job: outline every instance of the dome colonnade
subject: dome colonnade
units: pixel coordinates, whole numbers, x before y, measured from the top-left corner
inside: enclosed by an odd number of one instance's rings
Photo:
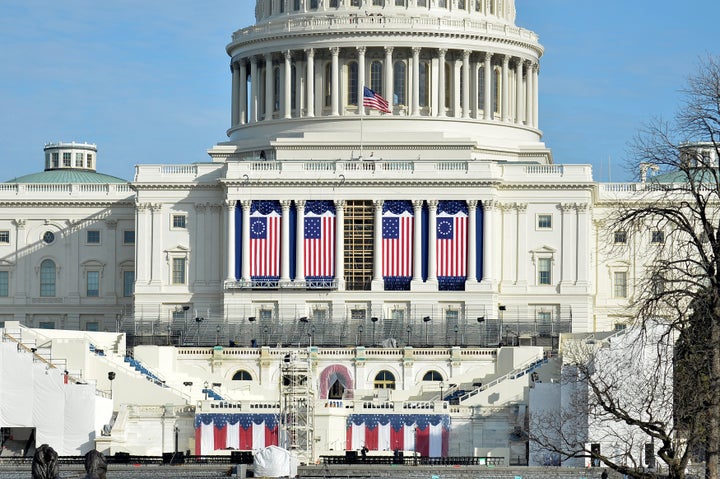
[[[543,51],[533,33],[508,24],[506,19],[468,11],[461,16],[433,12],[433,16],[408,16],[412,9],[383,8],[382,15],[352,7],[339,7],[335,16],[329,16],[326,8],[322,16],[290,12],[271,16],[254,26],[236,32],[228,49],[233,77],[231,133],[244,127],[277,119],[310,118],[322,116],[362,116],[374,114],[362,106],[363,87],[367,86],[390,101],[394,116],[433,117],[502,122],[534,128],[538,128],[538,60]]]

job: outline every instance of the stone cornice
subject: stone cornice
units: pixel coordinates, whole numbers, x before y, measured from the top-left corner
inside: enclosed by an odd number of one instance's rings
[[[31,208],[51,208],[55,209],[59,207],[84,208],[115,208],[120,207],[135,208],[134,198],[129,201],[96,201],[89,199],[78,200],[74,201],[52,200],[25,200],[19,199],[10,201],[6,200],[0,200],[0,208],[16,208],[20,207]]]

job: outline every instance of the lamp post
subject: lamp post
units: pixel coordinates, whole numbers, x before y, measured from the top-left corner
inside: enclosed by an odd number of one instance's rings
[[[426,346],[429,346],[429,330],[428,328],[430,320],[431,322],[431,318],[430,316],[426,316],[424,317],[423,318],[423,322],[425,323],[426,341]]]
[[[116,375],[116,373],[112,371],[111,371],[109,372],[108,373],[108,379],[110,382],[111,387],[110,390],[110,398],[113,399],[113,380],[115,379]]]
[[[267,346],[268,338],[268,328],[267,326],[263,326],[263,342],[265,346]]]
[[[209,384],[208,381],[204,381],[204,390],[203,388],[204,395],[204,399],[207,400],[208,394],[208,388]]]
[[[411,327],[409,324],[406,329],[407,334],[407,338],[406,345],[409,346],[410,346],[410,339]]]
[[[459,327],[456,323],[454,327],[455,339],[455,346],[459,345],[458,344],[458,337]]]
[[[487,327],[485,324],[484,331],[485,329],[484,334],[481,342],[481,346],[486,346],[487,344]],[[476,318],[479,325],[485,322],[485,317],[483,316],[481,316]]]
[[[256,321],[256,317],[255,316],[251,316],[247,318],[251,325],[251,345],[252,345],[254,341],[256,343],[255,325]]]
[[[184,305],[183,304],[182,309],[184,312],[184,324],[183,335],[183,339],[184,341],[188,334],[188,311],[191,307],[188,305]]]
[[[378,321],[378,317],[371,317],[371,319],[373,330],[373,335],[372,342],[374,347],[376,344],[376,337],[375,333],[376,329],[376,324]]]
[[[221,329],[220,325],[217,325],[216,328],[216,345],[219,345],[219,337]]]
[[[199,344],[199,336],[200,326],[201,324],[204,320],[204,318],[200,317],[196,317],[195,320],[197,325],[196,338],[196,344],[194,345],[198,346]]]
[[[442,403],[444,394],[443,395],[444,382],[442,381],[441,380],[439,384],[440,388],[440,400]]]
[[[313,336],[315,332],[315,327],[313,324],[310,329],[308,333],[307,333],[309,337],[309,347],[312,347],[313,337]]]
[[[356,346],[359,346],[357,345],[362,344],[362,336],[364,329],[363,325],[361,323],[358,327],[358,334],[356,337]]]

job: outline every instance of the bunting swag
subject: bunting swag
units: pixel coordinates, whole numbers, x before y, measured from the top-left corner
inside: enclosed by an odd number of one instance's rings
[[[466,280],[467,268],[468,216],[468,209],[465,201],[440,201],[438,205],[436,224],[436,239],[437,277],[444,289],[457,289],[463,286]]]
[[[272,414],[197,414],[195,418],[195,455],[213,455],[215,451],[228,449],[241,450],[252,450],[261,449],[271,445],[278,446],[278,415]]]
[[[410,201],[392,201],[385,201],[383,205],[382,228],[382,273],[385,280],[385,290],[400,290],[409,289],[413,271],[413,240],[414,218],[412,205]]]
[[[278,201],[253,201],[250,214],[250,275],[253,280],[275,280],[279,279],[280,260],[281,208]]]
[[[370,450],[387,451],[401,450],[418,452],[421,456],[430,457],[448,457],[450,421],[449,415],[431,414],[352,414],[347,418],[346,441],[346,450],[358,450],[365,446]]]
[[[335,273],[334,269],[335,257],[335,223],[336,217],[334,203],[330,201],[308,201],[305,207],[304,230],[304,269],[305,277],[309,279],[332,279]]]

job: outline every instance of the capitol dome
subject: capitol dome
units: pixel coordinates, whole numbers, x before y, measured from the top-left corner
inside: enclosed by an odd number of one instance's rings
[[[271,159],[280,160],[327,159],[347,159],[372,153],[387,160],[426,159],[509,161],[552,163],[551,154],[542,142],[538,122],[538,68],[543,49],[535,33],[516,26],[514,0],[256,0],[256,24],[236,31],[226,49],[231,58],[232,84],[232,110],[229,140],[209,150],[215,161]],[[385,111],[362,104],[367,87],[388,103]]]

